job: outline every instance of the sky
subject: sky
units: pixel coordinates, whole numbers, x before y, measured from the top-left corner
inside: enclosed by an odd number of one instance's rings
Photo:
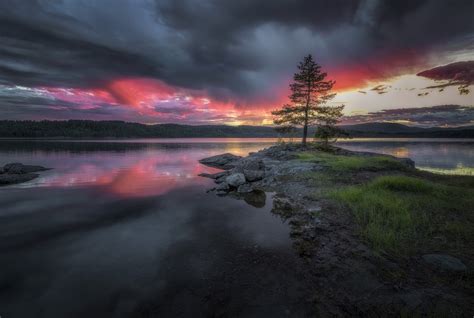
[[[272,125],[271,112],[288,102],[289,86],[298,61],[310,53],[336,83],[337,97],[330,103],[345,106],[343,123],[349,124],[378,121],[395,122],[416,126],[474,126],[474,1],[470,0],[327,0],[100,0],[24,0],[14,2],[0,1],[0,119],[25,120],[63,120],[67,119],[122,120],[151,124],[156,123],[255,125]]]

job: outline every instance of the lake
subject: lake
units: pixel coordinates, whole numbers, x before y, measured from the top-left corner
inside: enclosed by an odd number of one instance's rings
[[[243,201],[206,192],[213,184],[212,180],[198,177],[198,173],[218,171],[198,164],[198,159],[225,152],[243,155],[272,145],[273,139],[151,139],[153,140],[69,141],[0,140],[0,165],[12,162],[43,165],[54,169],[41,173],[40,177],[27,183],[0,188],[0,317],[69,317],[232,316],[307,316],[311,311],[311,301],[308,297],[315,287],[306,279],[307,264],[294,253],[288,226],[272,211],[272,193],[260,193]],[[355,139],[339,142],[340,146],[351,150],[372,151],[412,158],[418,167],[446,171],[472,171],[474,167],[474,140]]]

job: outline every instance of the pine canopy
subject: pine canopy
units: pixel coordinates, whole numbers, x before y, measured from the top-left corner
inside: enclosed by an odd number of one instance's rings
[[[321,66],[315,63],[311,55],[307,55],[304,59],[298,66],[298,72],[293,75],[293,84],[290,84],[291,94],[289,97],[291,104],[286,104],[279,110],[272,112],[274,116],[274,123],[279,126],[286,127],[303,126],[303,143],[306,143],[308,125],[320,124],[321,125],[335,125],[342,115],[343,105],[339,106],[330,106],[326,105],[328,101],[334,98],[336,94],[331,92],[335,81],[331,80],[326,80],[327,73],[321,71]]]

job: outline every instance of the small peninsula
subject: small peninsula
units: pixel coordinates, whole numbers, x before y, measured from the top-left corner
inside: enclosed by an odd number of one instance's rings
[[[215,180],[217,186],[210,190],[219,195],[228,195],[244,200],[253,205],[265,199],[265,193],[273,193],[273,213],[289,224],[295,251],[309,264],[310,272],[304,273],[314,286],[313,292],[319,312],[339,316],[349,312],[367,316],[374,316],[401,313],[427,315],[441,315],[467,312],[472,306],[474,251],[472,244],[474,237],[474,178],[469,176],[454,176],[438,175],[416,169],[413,161],[374,153],[354,152],[335,147],[322,151],[316,144],[279,144],[242,157],[226,154],[201,159],[202,164],[224,170],[218,173],[201,175]]]

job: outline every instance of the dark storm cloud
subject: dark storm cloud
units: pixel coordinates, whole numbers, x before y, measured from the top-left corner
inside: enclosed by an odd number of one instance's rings
[[[440,105],[440,106],[409,108],[405,108],[385,110],[370,113],[365,115],[348,116],[344,118],[344,124],[350,124],[372,122],[404,122],[416,126],[432,127],[433,126],[457,126],[474,125],[474,106],[444,105]]]
[[[0,73],[3,81],[17,85],[34,86],[56,86],[60,87],[83,86],[92,86],[100,84],[100,81],[111,79],[117,76],[123,76],[139,74],[144,75],[154,75],[153,69],[157,67],[154,63],[132,53],[111,48],[84,40],[69,38],[65,35],[61,35],[42,29],[41,25],[28,25],[5,18],[0,21]]]
[[[437,67],[427,70],[418,73],[417,75],[439,81],[445,80],[450,81],[443,86],[452,85],[469,85],[474,84],[474,61],[463,61]],[[434,87],[441,87],[439,85]]]
[[[312,52],[325,67],[332,68],[345,63],[355,63],[370,60],[374,55],[387,54],[406,49],[422,52],[438,49],[457,49],[466,42],[472,42],[474,27],[472,17],[474,1],[412,0],[408,1],[338,0],[334,1],[248,0],[192,0],[129,1],[123,0],[75,1],[20,1],[13,3],[5,1],[0,3],[0,76],[1,82],[29,86],[97,86],[104,81],[123,76],[146,76],[158,78],[170,84],[190,88],[203,89],[220,98],[251,98],[275,85],[275,79],[287,76],[292,73],[295,63],[305,54]]]
[[[105,103],[88,103],[86,107],[83,102],[74,102],[53,98],[47,91],[35,89],[30,89],[26,87],[11,87],[0,84],[0,119],[22,120],[33,119],[84,119],[92,116],[96,119],[110,120],[118,118],[133,120],[138,120],[136,113],[127,108]]]

